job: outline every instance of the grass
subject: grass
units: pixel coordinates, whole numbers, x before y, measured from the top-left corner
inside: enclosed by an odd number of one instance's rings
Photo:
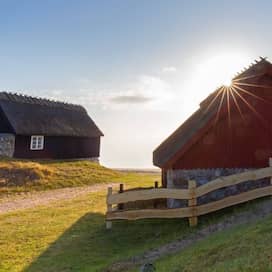
[[[217,222],[228,216],[240,211],[250,209],[254,212],[254,206],[256,202],[246,204],[201,217],[199,226],[195,229],[188,227],[187,220],[180,219],[154,220],[141,220],[133,222],[114,222],[111,230],[105,230],[105,191],[96,193],[90,193],[82,197],[22,211],[8,213],[0,215],[0,271],[48,272],[87,271],[103,271],[112,264],[177,239],[184,237],[198,228]],[[237,227],[231,230],[216,234],[196,244],[179,254],[161,259],[155,264],[158,271],[197,271],[271,271],[272,249],[272,217],[254,224]],[[87,161],[71,162],[47,162],[1,161],[0,168],[4,172],[13,173],[15,178],[18,172],[21,177],[25,172],[23,190],[27,191],[48,189],[72,186],[77,186],[102,182],[113,182],[122,181],[126,187],[152,186],[158,175],[146,173],[122,173],[105,168]],[[2,193],[12,190],[17,193],[21,186],[2,186]],[[30,177],[28,181],[25,177]]]
[[[141,253],[147,250],[185,236],[196,230],[188,227],[188,221],[183,219],[151,220],[141,220],[133,222],[122,221],[113,223],[113,227],[110,231],[105,229],[105,192],[99,192],[89,194],[80,198],[63,202],[52,203],[47,206],[0,215],[0,271],[48,272],[85,271],[103,271],[113,263]],[[239,245],[254,247],[257,237],[261,241],[256,244],[259,252],[252,256],[260,254],[263,249],[267,255],[270,247],[271,219],[257,227],[246,227],[234,233],[232,238],[232,232],[217,236],[206,242],[200,243],[195,247],[187,251],[186,255],[181,255],[181,261],[177,261],[180,257],[175,255],[175,259],[165,259],[157,264],[159,271],[181,271],[180,267],[189,267],[187,271],[197,271],[198,266],[204,271],[216,263],[217,253],[219,262],[223,261],[223,254],[227,256],[229,263],[231,254],[235,255],[246,251],[236,250]],[[240,207],[229,209],[207,216],[201,217],[199,227],[215,222],[240,210],[251,208],[253,204],[247,204]],[[131,176],[126,186],[149,186],[153,184],[154,176],[146,177],[139,181]],[[252,242],[250,237],[254,237],[254,228],[256,236]],[[224,243],[227,247],[224,252]],[[263,257],[262,261],[269,260]],[[242,245],[241,239],[245,239]]]
[[[162,272],[167,271],[177,272],[180,271],[191,271],[195,272],[200,271],[238,271],[272,271],[272,217],[264,219],[254,224],[240,226],[233,229],[216,234],[198,243],[179,254],[169,257],[167,257],[155,263],[156,271]]]
[[[96,163],[85,160],[79,161],[49,161],[33,162],[21,160],[2,160],[0,162],[0,195],[23,192],[54,189],[66,187],[71,187],[89,185],[100,183],[119,182],[123,182],[125,183],[137,178],[142,179],[148,178],[151,174],[135,174],[137,173],[115,171],[111,169],[102,166]],[[157,173],[155,177],[159,177]]]
[[[92,271],[100,271],[115,261],[129,257],[174,239],[191,231],[187,226],[187,222],[183,220],[145,220],[134,222],[114,222],[113,229],[109,231],[105,229],[104,215],[105,209],[105,195],[103,191],[99,193],[92,193],[82,198],[64,202],[51,204],[50,206],[37,208],[30,210],[5,214],[0,216],[0,271]],[[141,185],[150,185],[150,182],[144,181]],[[134,181],[128,184],[133,185]]]

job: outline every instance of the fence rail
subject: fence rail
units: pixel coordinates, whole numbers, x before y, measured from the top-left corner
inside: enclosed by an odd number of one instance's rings
[[[261,169],[253,170],[232,175],[218,178],[201,186],[197,188],[196,193],[197,197],[201,196],[210,192],[221,188],[230,186],[238,184],[245,181],[255,181],[263,178],[272,176],[272,169],[271,167],[267,167]]]
[[[112,188],[108,188],[107,203],[107,211],[106,215],[107,229],[112,226],[112,220],[122,219],[131,220],[151,218],[184,218],[188,217],[190,225],[193,226],[197,224],[197,217],[202,215],[245,202],[267,196],[272,195],[272,159],[269,160],[270,167],[249,171],[224,177],[218,178],[202,186],[196,187],[196,182],[192,180],[188,182],[188,189],[174,189],[158,188],[130,191],[112,194]],[[254,181],[262,179],[270,176],[270,185],[231,196],[226,197],[222,199],[205,204],[197,205],[197,198],[213,191],[247,181]],[[124,210],[113,210],[112,205],[121,204],[134,201],[145,200],[158,199],[161,198],[167,198],[188,200],[188,207],[171,209],[146,209]]]
[[[190,199],[190,196],[187,189],[182,190],[182,189],[176,190],[178,189],[176,189],[157,188],[159,189],[147,189],[134,191],[130,191],[112,195],[108,195],[107,202],[109,204],[114,205],[112,204],[117,204],[129,202],[142,200],[146,200],[162,198],[187,199],[186,200]]]

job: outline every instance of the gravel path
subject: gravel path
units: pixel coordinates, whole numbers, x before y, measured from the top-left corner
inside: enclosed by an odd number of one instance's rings
[[[261,219],[272,215],[272,199],[268,199],[257,204],[250,210],[238,213],[226,218],[218,223],[212,224],[208,226],[198,230],[185,238],[177,240],[173,242],[164,245],[155,249],[148,251],[143,254],[139,255],[123,261],[118,262],[112,265],[105,270],[105,272],[115,272],[128,271],[128,270],[147,263],[151,263],[157,260],[162,257],[174,254],[180,252],[189,246],[197,242],[206,238],[212,234],[225,230],[229,229],[237,225],[253,223]]]
[[[106,190],[108,186],[112,186],[115,184],[97,184],[95,185],[85,186],[81,187],[67,188],[58,189],[46,191],[38,192],[24,193],[26,194],[21,195],[6,197],[0,199],[0,214],[6,213],[18,210],[22,210],[42,205],[46,205],[52,202],[71,199],[93,192],[97,192],[102,190]]]

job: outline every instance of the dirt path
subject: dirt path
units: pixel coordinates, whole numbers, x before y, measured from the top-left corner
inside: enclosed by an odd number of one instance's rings
[[[109,186],[114,186],[114,184],[98,184],[94,185],[86,186],[83,187],[65,188],[46,191],[38,192],[33,192],[15,196],[0,198],[0,214],[7,213],[13,211],[26,209],[31,208],[42,205],[46,205],[52,202],[63,200],[69,200],[88,193],[102,191],[100,190],[105,190]]]
[[[198,230],[184,239],[180,239],[157,248],[146,252],[145,253],[112,265],[105,270],[105,272],[115,272],[128,271],[128,270],[147,263],[151,263],[162,257],[174,254],[179,252],[198,241],[202,240],[206,238],[210,235],[221,231],[226,230],[238,225],[252,223],[257,221],[267,216],[272,215],[272,198],[267,200],[259,203],[252,209],[248,211],[241,212],[231,216],[218,223],[214,224],[208,226]]]

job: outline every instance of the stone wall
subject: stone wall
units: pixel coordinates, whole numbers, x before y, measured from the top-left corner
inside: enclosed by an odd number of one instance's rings
[[[167,177],[167,188],[174,188],[183,189],[188,188],[188,180],[195,180],[198,186],[205,184],[221,176],[227,176],[240,173],[247,171],[254,170],[253,168],[219,168],[215,169],[203,169],[181,170],[169,170]],[[260,180],[254,181],[246,181],[239,184],[219,189],[197,198],[197,204],[199,205],[222,199],[229,196],[234,195],[251,190],[257,188],[267,186],[270,184],[270,178],[265,178]],[[168,199],[168,207],[171,208],[183,207],[187,206],[187,200],[182,200]]]
[[[15,135],[12,134],[0,133],[0,157],[13,157],[15,144]]]
[[[88,159],[92,162],[95,162],[99,164],[100,164],[99,157],[92,157]]]

